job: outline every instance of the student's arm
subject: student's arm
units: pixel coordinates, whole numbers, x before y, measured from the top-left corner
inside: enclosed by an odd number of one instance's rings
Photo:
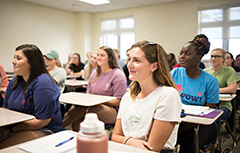
[[[80,77],[83,75],[84,70],[83,69],[79,72],[72,72],[71,70],[70,75],[72,75]]]
[[[219,93],[223,93],[222,94],[224,93],[235,94],[237,89],[237,83],[235,82],[230,84],[226,87],[222,88],[219,89]]]
[[[153,121],[153,126],[152,126],[150,135],[148,140],[148,144],[154,149],[151,150],[155,151],[160,152],[170,136],[175,126],[175,124],[179,124],[176,122],[171,122],[156,120]],[[131,141],[128,142],[131,143]]]
[[[124,136],[122,131],[121,120],[122,119],[117,119],[115,125],[111,140],[116,142],[128,145],[137,147],[139,148],[151,150],[151,146],[145,141],[132,138],[127,136],[127,137]]]
[[[0,64],[0,69],[2,73],[2,83],[1,87],[7,87],[9,83],[7,76],[2,66]]]
[[[42,128],[48,124],[51,120],[51,118],[47,119],[36,119],[35,117],[35,119],[27,121],[24,122],[14,127],[13,126],[13,131],[16,132],[30,130],[37,130]]]
[[[206,103],[206,106],[210,107],[208,108],[212,108],[216,109],[217,104]]]
[[[65,68],[66,74],[69,75],[71,71],[70,67],[69,69],[69,64],[67,64]]]
[[[51,120],[51,118],[49,119],[35,119],[27,121],[24,122],[20,124],[13,127],[12,128],[13,132],[16,133],[22,131],[31,131],[40,129],[47,125]],[[8,138],[10,135],[11,134],[9,129],[4,128],[4,129],[1,134],[0,137],[0,142]],[[0,131],[1,133],[1,129]]]
[[[57,75],[54,76],[54,78],[57,82],[58,84],[65,81],[66,79],[66,72],[61,68],[60,70],[59,68]]]

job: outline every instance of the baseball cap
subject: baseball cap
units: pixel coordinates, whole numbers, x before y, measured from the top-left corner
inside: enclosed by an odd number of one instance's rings
[[[47,54],[43,55],[45,56],[49,59],[55,59],[53,58],[58,59],[59,59],[59,56],[57,52],[53,50],[50,50]]]

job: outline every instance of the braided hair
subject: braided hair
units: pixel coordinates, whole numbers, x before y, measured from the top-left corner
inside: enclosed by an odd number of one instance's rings
[[[190,43],[191,43],[195,45],[196,47],[197,53],[201,55],[202,55],[202,57],[209,52],[210,46],[210,42],[208,40],[207,36],[203,34],[198,34],[200,35],[195,36],[192,41],[187,42]]]

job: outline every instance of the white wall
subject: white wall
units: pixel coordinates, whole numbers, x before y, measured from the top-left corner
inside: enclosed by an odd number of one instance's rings
[[[204,0],[184,1],[148,6],[106,12],[96,13],[94,14],[85,12],[77,13],[47,7],[14,0],[0,0],[0,53],[0,64],[4,67],[6,71],[12,71],[12,66],[11,61],[13,58],[14,51],[17,46],[24,43],[32,43],[37,45],[41,49],[43,53],[47,53],[49,50],[53,49],[59,52],[62,63],[67,63],[67,56],[71,53],[77,52],[81,54],[83,63],[85,60],[85,54],[89,51],[95,51],[99,48],[101,31],[100,19],[133,15],[135,19],[135,30],[136,41],[146,40],[145,39],[158,42],[164,47],[167,53],[173,52],[177,56],[182,47],[187,41],[192,39],[198,32],[198,7],[204,6],[230,3],[235,2],[239,2],[239,0]]]
[[[79,47],[77,42],[78,38],[77,31],[78,31],[77,22],[77,14],[72,12],[64,11],[47,7],[32,4],[18,1],[10,0],[0,0],[0,49],[1,54],[0,59],[0,63],[6,71],[12,71],[12,66],[11,62],[13,58],[14,53],[17,46],[25,43],[29,43],[36,44],[40,48],[43,53],[47,53],[51,49],[58,51],[60,55],[60,59],[63,64],[67,61],[67,56],[72,52],[79,52]]]

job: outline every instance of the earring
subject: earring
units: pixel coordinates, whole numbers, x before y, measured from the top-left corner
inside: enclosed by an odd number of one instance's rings
[[[154,71],[152,70],[151,70],[152,72]]]

